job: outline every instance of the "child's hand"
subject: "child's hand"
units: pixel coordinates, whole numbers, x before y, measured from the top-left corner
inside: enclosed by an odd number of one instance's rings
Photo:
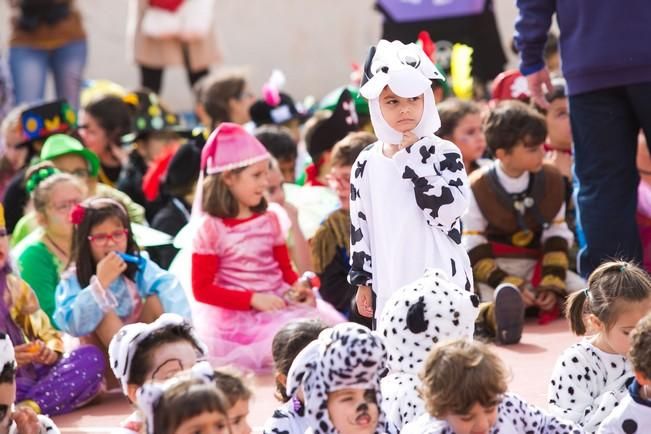
[[[255,293],[252,297],[250,301],[251,307],[259,311],[274,311],[283,309],[287,307],[286,302],[282,298],[277,296],[273,294]]]
[[[524,304],[528,307],[533,306],[537,306],[538,304],[536,297],[536,294],[530,289],[526,287],[522,288],[521,289],[521,294]]]
[[[16,362],[19,368],[35,361],[36,357],[40,350],[40,348],[36,342],[29,342],[31,343],[22,344],[14,347]]]
[[[36,341],[39,349],[35,356],[33,361],[45,365],[51,365],[57,362],[58,358],[59,358],[59,354],[54,351],[46,346],[44,342],[40,341]]]
[[[542,311],[546,311],[551,310],[557,302],[557,296],[554,292],[550,291],[543,291],[539,292],[536,298],[536,303]]]
[[[290,303],[305,304],[314,307],[316,306],[316,298],[309,284],[301,279],[298,279],[292,287],[292,289],[285,294],[287,298]]]
[[[18,406],[11,416],[14,421],[15,421],[17,430],[15,431],[19,434],[39,434],[41,429],[40,423],[36,414],[33,409],[27,406]]]
[[[402,140],[399,146],[400,151],[401,150],[407,148],[415,143],[419,140],[418,136],[411,131],[408,131],[403,134]]]
[[[372,298],[372,291],[370,287],[360,285],[357,290],[356,297],[356,303],[359,314],[365,317],[369,318],[373,317]]]
[[[114,252],[109,252],[97,265],[97,278],[102,288],[107,289],[127,268],[127,263]]]

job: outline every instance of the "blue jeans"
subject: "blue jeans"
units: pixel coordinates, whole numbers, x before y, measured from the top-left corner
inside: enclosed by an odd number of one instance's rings
[[[57,97],[66,99],[74,108],[78,108],[81,83],[87,56],[87,40],[79,40],[67,44],[61,47],[51,50],[46,50],[21,46],[10,47],[9,54],[9,63],[14,86],[15,104],[37,102],[44,99],[46,80],[48,69],[52,71]]]
[[[570,96],[569,103],[575,154],[575,198],[577,206],[577,227],[583,234],[585,243],[580,250],[577,263],[580,274],[585,278],[603,261],[613,258],[621,258],[642,264],[642,249],[635,217],[637,206],[637,190],[639,179],[636,163],[637,139],[640,128],[651,140],[651,82],[611,88]]]

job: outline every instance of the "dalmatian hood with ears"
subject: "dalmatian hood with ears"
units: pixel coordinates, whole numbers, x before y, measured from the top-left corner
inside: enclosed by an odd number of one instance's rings
[[[479,311],[479,298],[473,293],[465,290],[451,282],[445,272],[439,269],[427,269],[423,277],[401,288],[392,295],[386,303],[378,323],[378,332],[383,336],[388,352],[388,365],[391,373],[382,380],[383,404],[390,422],[399,428],[425,411],[424,404],[419,396],[417,388],[420,383],[418,375],[433,345],[444,341],[462,338],[472,339],[474,331],[474,323]]]
[[[13,345],[10,338],[8,334],[0,332],[0,371],[4,368],[6,364],[11,363],[15,364],[15,353]]]
[[[381,405],[380,379],[386,372],[385,362],[386,358],[386,350],[381,338],[367,328],[353,323],[342,323],[331,328],[325,329],[316,340],[307,345],[297,356],[293,362],[288,374],[287,387],[288,394],[293,397],[301,386],[304,392],[306,415],[314,434],[338,434],[329,417],[327,407],[328,393],[346,388],[375,389],[379,413],[379,418],[376,433],[379,434],[387,431]]]
[[[364,73],[360,89],[360,94],[369,100],[369,110],[372,122],[376,135],[381,141],[391,144],[397,144],[401,142],[403,134],[389,126],[382,114],[379,102],[380,93],[387,85],[396,95],[406,98],[411,98],[424,94],[424,111],[421,119],[413,132],[420,138],[433,135],[440,127],[441,122],[435,103],[430,80],[434,79],[445,80],[431,60],[418,45],[411,43],[406,45],[399,41],[390,42],[382,39],[377,46],[370,47],[364,66]]]

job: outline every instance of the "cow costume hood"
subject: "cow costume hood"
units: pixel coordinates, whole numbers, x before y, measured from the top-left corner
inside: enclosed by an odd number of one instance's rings
[[[0,371],[2,371],[7,364],[16,364],[14,347],[8,334],[0,332]]]
[[[440,119],[435,103],[430,80],[434,79],[445,80],[444,76],[440,73],[431,60],[418,45],[411,43],[406,45],[399,41],[390,42],[382,39],[376,47],[372,46],[369,51],[364,67],[364,73],[360,90],[361,95],[369,100],[369,111],[376,136],[383,142],[391,144],[397,144],[401,142],[403,134],[389,126],[382,114],[379,102],[380,93],[387,86],[398,96],[408,98],[424,95],[424,108],[422,117],[414,132],[419,138],[433,135],[440,127]]]
[[[338,434],[329,417],[327,407],[328,393],[346,388],[371,389],[375,391],[379,413],[376,434],[386,433],[386,423],[381,407],[380,377],[385,374],[386,350],[380,337],[365,327],[352,323],[343,323],[322,331],[319,338],[309,344],[297,355],[288,373],[287,387],[288,395],[294,396],[301,385],[304,391],[306,416],[315,434]]]
[[[386,303],[378,323],[378,331],[383,337],[387,347],[390,374],[382,380],[382,392],[388,420],[399,429],[426,410],[417,389],[420,382],[418,376],[433,345],[442,342],[461,338],[472,339],[474,331],[474,323],[479,311],[479,298],[474,293],[467,291],[452,283],[446,273],[439,269],[427,269],[423,277],[401,288],[392,295]]]

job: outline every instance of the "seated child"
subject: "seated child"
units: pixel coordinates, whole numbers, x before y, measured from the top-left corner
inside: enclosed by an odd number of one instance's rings
[[[216,386],[223,394],[226,399],[226,413],[230,429],[230,434],[251,434],[252,431],[247,419],[249,412],[249,402],[252,396],[252,392],[247,386],[239,373],[231,369],[225,368],[220,368],[214,371],[214,382]]]
[[[483,328],[502,344],[519,343],[524,323],[524,308],[534,307],[538,314],[540,323],[546,323],[560,316],[560,306],[567,294],[580,289],[584,282],[579,276],[568,270],[568,249],[575,239],[565,220],[565,186],[563,178],[557,169],[543,161],[544,153],[543,144],[547,134],[544,118],[532,108],[518,101],[505,101],[492,110],[484,126],[488,145],[496,159],[492,164],[473,173],[470,178],[472,193],[469,208],[463,219],[464,234],[462,241],[469,253],[478,292],[484,301],[493,301],[493,289],[501,289],[494,294],[494,304],[486,305],[480,315]]]
[[[293,139],[288,129],[284,127],[273,125],[264,125],[255,129],[254,135],[265,147],[276,160],[284,182],[295,183],[295,167],[298,154],[297,145]]]
[[[62,330],[74,336],[83,337],[87,340],[97,342],[107,349],[113,336],[126,324],[137,322],[152,322],[165,312],[177,313],[186,318],[190,318],[190,309],[183,290],[177,278],[140,254],[134,239],[126,211],[122,205],[112,199],[102,198],[90,198],[73,208],[70,217],[74,226],[72,257],[72,265],[63,275],[56,290],[56,309],[54,315],[55,320]]]
[[[165,313],[151,323],[136,323],[124,325],[112,339],[109,345],[109,362],[114,375],[120,382],[124,394],[135,406],[137,389],[147,382],[167,380],[179,372],[187,370],[196,364],[198,360],[204,357],[206,352],[205,346],[197,338],[191,325],[181,317],[175,314]],[[142,412],[137,408],[121,425],[120,429],[114,431],[123,434],[140,434],[144,423]]]
[[[441,121],[441,127],[436,134],[443,139],[450,141],[458,146],[462,155],[464,165],[468,174],[483,166],[490,164],[490,160],[483,158],[486,150],[486,139],[482,127],[482,118],[480,106],[476,103],[472,101],[464,101],[452,98],[445,100],[438,105],[438,110]]]
[[[389,298],[378,323],[378,333],[382,336],[387,347],[389,374],[382,379],[383,408],[386,412],[389,422],[399,430],[406,424],[422,414],[425,410],[425,405],[418,391],[419,381],[418,376],[433,344],[453,339],[473,339],[474,325],[478,313],[479,299],[476,295],[453,284],[442,270],[428,269],[423,277],[399,289]]]
[[[641,318],[651,312],[651,280],[646,272],[631,264],[617,261],[603,263],[589,276],[587,289],[573,294],[568,298],[566,312],[573,332],[579,336],[586,335],[586,319],[595,333],[565,350],[557,360],[548,388],[549,411],[555,416],[568,419],[582,426],[586,432],[594,432],[603,421],[627,395],[627,386],[634,376],[625,358],[631,347],[630,333]]]
[[[351,267],[348,280],[357,287],[356,304],[360,314],[378,319],[387,300],[395,290],[421,277],[427,267],[442,269],[456,285],[471,291],[473,278],[468,255],[461,245],[461,216],[466,210],[470,193],[461,154],[457,146],[434,135],[440,124],[430,80],[443,78],[423,50],[414,44],[405,45],[398,41],[381,40],[376,48],[372,47],[365,63],[365,79],[360,89],[361,94],[369,100],[370,113],[378,141],[361,152],[353,167],[350,202],[351,234]]]
[[[537,108],[544,115],[548,134],[545,146],[546,155],[545,160],[557,167],[563,176],[571,183],[572,177],[572,165],[573,161],[572,150],[572,133],[569,115],[568,99],[566,93],[566,85],[565,80],[559,77],[552,80],[552,90],[546,94],[545,98],[549,105],[546,109]]]
[[[287,383],[287,394],[294,397],[302,386],[305,405],[305,416],[310,427],[305,433],[322,434],[330,433],[347,434],[384,434],[390,431],[381,407],[382,399],[380,387],[380,380],[386,369],[386,350],[381,338],[364,326],[352,323],[342,323],[321,332],[318,339],[310,343],[296,356],[289,371]]]
[[[8,334],[0,333],[0,431],[12,434],[59,434],[60,432],[56,425],[48,417],[41,415],[37,415],[30,406],[13,407],[16,399],[16,378],[17,364],[12,343]]]
[[[483,343],[461,340],[457,340],[438,345],[433,348],[425,362],[421,375],[421,392],[428,411],[403,428],[402,434],[463,434],[486,433],[514,434],[527,433],[583,434],[583,430],[573,424],[549,415],[515,395],[507,392],[508,373],[502,361]]]
[[[204,213],[198,217],[192,250],[192,291],[197,302],[193,307],[197,333],[208,348],[210,359],[217,365],[233,364],[238,367],[261,371],[271,370],[271,342],[276,332],[291,319],[320,317],[330,325],[339,322],[343,319],[330,305],[316,298],[310,285],[300,279],[292,267],[288,250],[276,214],[268,211],[264,193],[268,185],[269,154],[262,144],[237,124],[223,123],[214,131],[203,149],[199,189],[195,197],[196,208]]]
[[[364,132],[349,133],[349,134],[338,142],[332,150],[330,161],[331,167],[328,179],[331,188],[336,192],[341,205],[340,209],[332,212],[320,226],[310,242],[314,270],[320,278],[321,285],[319,290],[322,298],[331,304],[351,320],[370,327],[370,320],[359,315],[352,309],[356,291],[356,287],[348,282],[347,277],[350,270],[350,231],[351,221],[349,213],[350,185],[351,174],[355,160],[364,149],[377,140],[372,134]]]
[[[187,372],[172,378],[163,383],[147,383],[137,390],[137,402],[146,417],[146,434],[180,434],[197,433],[232,434],[227,415],[228,402],[226,397],[214,384],[214,371],[208,362],[200,362]]]
[[[272,353],[275,367],[276,399],[283,402],[283,406],[277,408],[264,425],[263,434],[285,433],[290,434],[303,434],[309,427],[308,421],[305,417],[304,404],[301,392],[289,397],[286,390],[287,378],[291,365],[297,354],[311,342],[317,339],[319,335],[327,326],[319,320],[304,320],[292,321],[279,330],[272,342]]]
[[[642,433],[643,428],[651,427],[651,314],[648,314],[637,324],[631,335],[631,349],[628,355],[634,371],[635,379],[628,387],[628,394],[598,428],[597,434],[631,434]]]

